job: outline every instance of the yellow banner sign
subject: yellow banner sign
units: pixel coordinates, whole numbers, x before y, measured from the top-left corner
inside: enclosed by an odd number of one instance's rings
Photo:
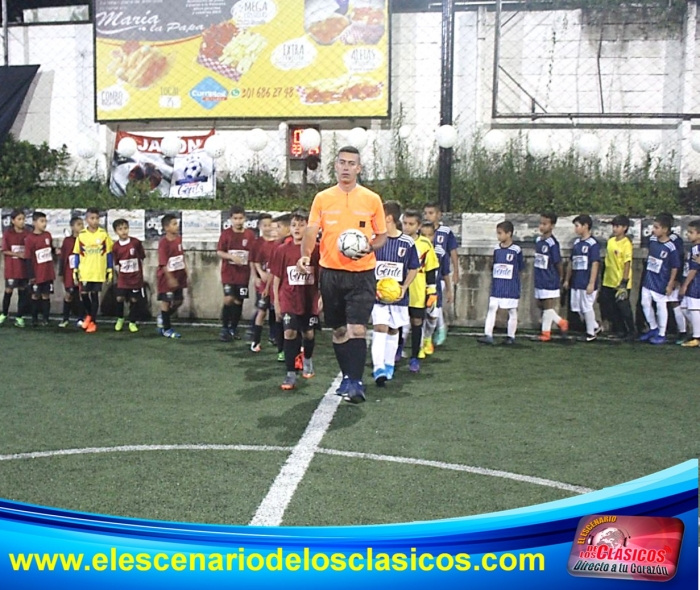
[[[101,121],[156,119],[386,117],[389,113],[389,27],[388,0],[167,0],[96,0],[95,23],[95,74],[97,119]]]

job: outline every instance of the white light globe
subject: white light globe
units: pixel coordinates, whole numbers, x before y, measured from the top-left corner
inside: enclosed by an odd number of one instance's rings
[[[98,143],[96,139],[87,135],[81,134],[77,139],[76,152],[79,157],[83,159],[91,159],[97,154],[98,148]]]
[[[700,152],[700,131],[696,131],[691,133],[691,145],[693,150],[697,152]]]
[[[599,155],[601,147],[601,143],[597,136],[587,132],[579,137],[575,144],[575,148],[578,154],[585,159],[590,160],[597,158]]]
[[[166,134],[162,139],[160,145],[162,155],[168,158],[173,158],[179,154],[181,149],[181,140],[177,135],[173,134]]]
[[[264,150],[267,145],[269,140],[268,136],[263,129],[259,128],[254,128],[249,131],[247,135],[246,141],[247,145],[252,151],[257,152]]]
[[[363,128],[359,127],[354,127],[356,128],[351,129],[347,136],[348,140],[348,144],[358,149],[358,150],[362,150],[368,143],[369,139],[367,131]]]
[[[661,134],[656,131],[645,131],[647,132],[640,133],[637,140],[640,147],[645,153],[649,154],[655,151],[660,147],[661,141]]]
[[[215,159],[221,158],[225,155],[226,147],[225,143],[223,139],[220,135],[212,135],[205,141],[204,148],[205,152],[210,158]]]
[[[442,148],[448,149],[453,147],[457,142],[457,132],[455,128],[451,125],[443,125],[438,128],[436,134],[436,138],[438,145]]]
[[[411,126],[407,125],[401,125],[398,130],[398,136],[402,139],[406,140],[407,139],[411,136],[412,132],[412,130]]]
[[[318,130],[314,128],[305,128],[301,133],[299,137],[299,141],[302,148],[307,151],[318,148],[321,142],[321,136]]]
[[[552,149],[551,141],[548,133],[537,130],[535,131],[529,131],[527,139],[527,148],[528,154],[535,158],[545,158],[551,155]]]
[[[118,142],[117,149],[117,153],[121,156],[125,158],[130,158],[136,153],[137,149],[137,143],[134,138],[128,136],[123,138]]]
[[[483,142],[483,146],[488,153],[495,155],[502,154],[505,150],[507,142],[506,136],[501,130],[490,130],[485,136]]]

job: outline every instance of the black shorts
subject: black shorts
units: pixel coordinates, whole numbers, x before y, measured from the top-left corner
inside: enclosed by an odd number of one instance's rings
[[[5,279],[5,289],[24,289],[28,284],[28,279]]]
[[[184,299],[183,293],[183,289],[179,289],[163,293],[158,293],[157,300],[160,301],[170,302],[181,301]]]
[[[368,325],[376,298],[376,280],[374,270],[358,272],[322,268],[320,276],[320,289],[323,301],[325,323],[334,330],[350,324],[359,325]]]
[[[249,287],[245,285],[224,284],[223,286],[224,296],[228,297],[232,297],[239,300],[244,300],[248,298],[249,294]]]
[[[82,293],[92,293],[94,292],[99,293],[102,291],[102,287],[103,283],[99,282],[82,282],[80,285],[80,289]]]
[[[74,287],[64,287],[64,291],[66,295],[73,295],[78,291],[78,287]]]
[[[53,294],[54,290],[52,281],[47,281],[49,282],[39,283],[40,284],[35,283],[31,285],[31,290],[32,294],[37,296],[42,295],[49,295]]]
[[[267,311],[270,307],[270,296],[264,296],[260,293],[256,293],[256,309],[263,311]]]
[[[419,319],[424,320],[426,316],[426,308],[410,307],[408,308],[409,314],[410,319]]]
[[[143,289],[118,288],[115,288],[115,297],[121,297],[131,299],[138,299],[143,297]]]
[[[298,315],[285,313],[282,317],[282,321],[284,330],[293,330],[299,332],[305,332],[319,328],[319,317],[316,315]]]

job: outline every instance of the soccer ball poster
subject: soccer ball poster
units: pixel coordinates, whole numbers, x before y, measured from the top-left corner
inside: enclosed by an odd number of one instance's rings
[[[204,151],[204,143],[214,132],[196,136],[184,136],[180,138],[180,148],[177,154],[173,156],[163,154],[161,146],[162,136],[146,136],[119,131],[116,135],[114,155],[111,163],[110,191],[117,196],[126,196],[130,184],[140,183],[149,189],[160,192],[163,197],[180,198],[214,198],[216,191],[215,161]],[[128,138],[134,139],[136,147],[134,153],[129,155],[120,152],[119,147],[121,141]]]
[[[95,4],[95,81],[97,121],[109,121],[153,119],[328,117],[387,117],[389,110],[389,13],[387,0],[172,0],[166,3],[159,0],[97,0]]]

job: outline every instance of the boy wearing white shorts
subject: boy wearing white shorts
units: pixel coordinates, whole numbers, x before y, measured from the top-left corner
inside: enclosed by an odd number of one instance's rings
[[[700,220],[694,220],[689,223],[687,234],[689,241],[693,244],[691,249],[687,256],[686,266],[685,279],[680,289],[680,294],[682,298],[681,306],[684,311],[692,332],[692,338],[681,345],[685,347],[700,347],[700,272],[700,265],[697,261],[700,257]]]

